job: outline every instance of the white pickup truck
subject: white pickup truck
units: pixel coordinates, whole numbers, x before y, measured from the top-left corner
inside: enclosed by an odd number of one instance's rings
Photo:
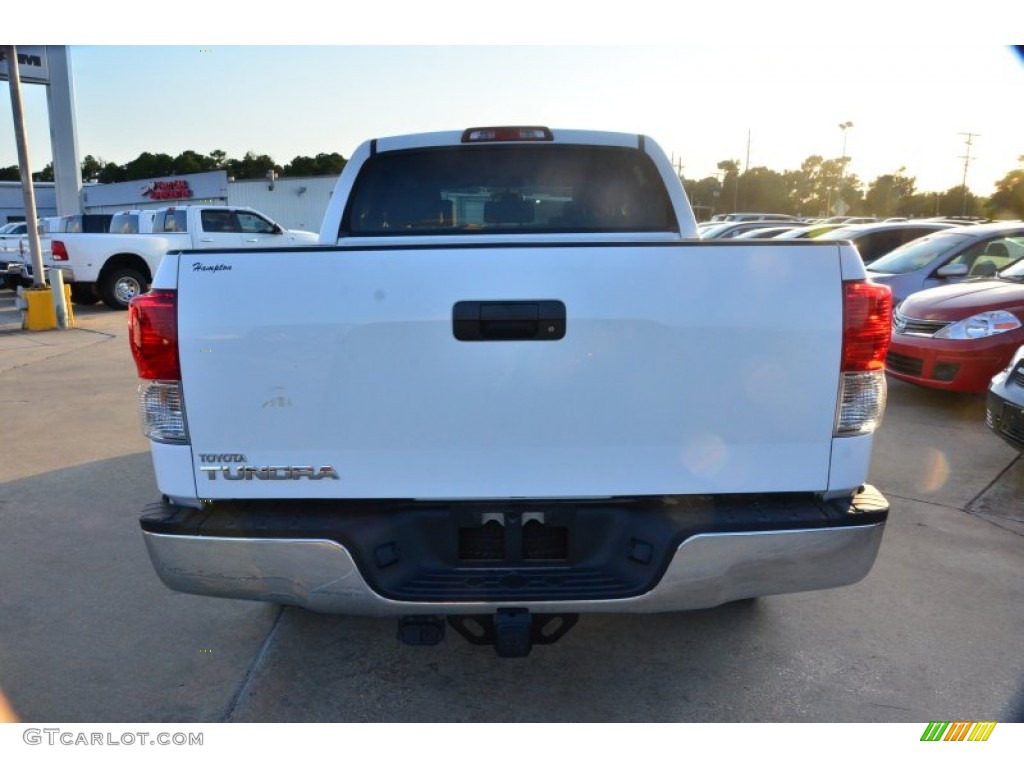
[[[280,252],[209,251],[167,256],[154,277],[152,291],[131,301],[129,336],[139,375],[141,411],[163,500],[145,509],[140,523],[155,570],[169,587],[186,592],[297,605],[316,611],[397,617],[402,641],[436,644],[449,626],[472,642],[493,644],[501,656],[520,656],[565,634],[581,612],[677,612],[765,595],[836,587],[860,580],[875,561],[889,507],[883,496],[866,484],[874,429],[885,407],[884,361],[890,326],[889,290],[869,283],[857,251],[845,242],[699,241],[689,203],[666,155],[646,136],[531,127],[478,129],[377,139],[361,145],[344,169],[323,222],[320,247],[288,251],[289,264],[305,279],[278,283]]]
[[[144,231],[139,234],[122,233],[132,216],[123,215],[113,222],[111,233],[95,234],[79,233],[53,237],[44,254],[44,266],[61,268],[66,282],[71,283],[72,299],[78,304],[91,304],[101,300],[113,309],[126,309],[131,298],[145,291],[163,256],[170,251],[198,249],[245,249],[312,244],[318,242],[316,233],[286,230],[261,213],[248,208],[217,206],[191,205],[159,209],[141,225],[135,219],[135,229]]]
[[[16,263],[20,262],[19,248],[18,243],[27,230],[27,224],[23,222],[8,222],[0,227],[0,287],[7,287],[16,288],[18,284],[17,274],[8,275],[8,266],[12,261]]]

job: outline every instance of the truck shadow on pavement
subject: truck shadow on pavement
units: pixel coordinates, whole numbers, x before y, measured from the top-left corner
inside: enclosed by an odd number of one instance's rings
[[[436,647],[408,647],[396,640],[396,620],[319,615],[295,608],[284,608],[271,648],[228,719],[237,721],[448,722],[723,721],[757,718],[751,713],[750,692],[764,688],[778,672],[770,642],[763,633],[772,628],[774,609],[763,599],[685,613],[645,615],[585,615],[565,637],[553,645],[535,647],[526,659],[501,659],[488,647],[470,645],[449,628],[445,640]]]

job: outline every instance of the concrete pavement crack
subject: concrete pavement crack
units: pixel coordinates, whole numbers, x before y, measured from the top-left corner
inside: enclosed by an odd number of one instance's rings
[[[996,486],[1022,457],[1018,456],[1014,459],[989,483],[962,507],[954,506],[929,500],[889,493],[885,494],[891,499],[899,499],[964,513],[989,525],[1019,536],[1024,536],[1020,530],[999,523],[998,518],[1004,517],[1008,520],[1015,520],[1011,517],[979,512],[972,509],[992,488]]]
[[[230,702],[219,722],[229,722],[240,702],[251,686],[257,673],[262,665],[263,660],[269,650],[282,619],[285,607],[281,605],[270,629],[260,648],[256,654],[246,673],[245,677]]]
[[[999,483],[1002,479],[1020,459],[1020,454],[1017,457],[1010,461],[1004,469],[983,489],[970,500],[966,506],[965,511],[969,511],[984,495],[990,491],[992,487]]]
[[[939,507],[953,511],[966,512],[963,508],[930,500],[907,496],[903,496],[889,492],[885,492],[885,497],[892,499],[897,499]]]
[[[993,526],[1018,536],[1024,537],[1024,533],[1021,532],[1005,525],[1001,525],[996,519],[992,519],[987,516],[970,512],[971,511],[966,512],[971,516],[988,523]]]
[[[97,344],[104,343],[118,338],[118,336],[101,331],[89,329],[77,328],[75,330],[103,337],[87,345],[58,346],[35,343],[38,349],[50,349],[54,352],[27,362],[14,364],[6,368],[0,368],[0,375],[24,368],[49,360],[66,355]]]

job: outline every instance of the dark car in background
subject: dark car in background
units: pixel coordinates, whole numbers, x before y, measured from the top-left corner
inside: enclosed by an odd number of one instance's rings
[[[904,245],[869,265],[867,270],[870,281],[888,285],[892,291],[894,307],[910,295],[925,289],[958,282],[977,277],[991,277],[1024,257],[1024,222],[1004,222],[959,226],[928,235]]]
[[[987,397],[986,418],[988,426],[1000,437],[1017,450],[1024,453],[1024,345],[1016,352],[1005,369],[999,372],[992,378]]]
[[[882,222],[844,226],[814,238],[820,240],[849,240],[856,246],[864,263],[868,265],[902,245],[906,243],[939,230],[951,228],[956,225],[943,222],[922,220],[922,221]]]
[[[1024,260],[1002,270],[996,277],[976,279],[921,291],[906,298],[894,312],[890,347],[886,362],[886,372],[895,378],[931,388],[953,391],[983,393],[987,391],[993,376],[1006,367],[1020,346],[1024,345]]]

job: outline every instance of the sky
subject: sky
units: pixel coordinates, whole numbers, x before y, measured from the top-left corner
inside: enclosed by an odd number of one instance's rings
[[[557,128],[586,128],[647,134],[678,162],[686,179],[714,175],[721,159],[782,171],[796,169],[811,154],[837,159],[846,151],[849,172],[865,182],[904,167],[921,191],[940,191],[962,183],[967,133],[973,133],[967,182],[974,193],[987,195],[1024,153],[1024,61],[1011,47],[976,33],[954,34],[958,21],[930,35],[865,35],[853,24],[845,34],[754,35],[742,19],[718,17],[699,34],[666,37],[655,19],[623,25],[621,36],[613,24],[574,34],[566,24],[565,4],[553,3],[562,35],[531,34],[521,18],[512,27],[520,34],[500,34],[501,21],[484,31],[380,34],[379,11],[371,32],[340,34],[331,42],[308,35],[317,45],[295,45],[288,23],[281,24],[285,45],[269,45],[257,35],[225,36],[226,42],[170,40],[112,33],[90,35],[55,29],[49,43],[70,42],[80,157],[89,154],[123,165],[145,151],[175,155],[188,148],[204,154],[219,149],[236,158],[248,151],[270,155],[282,166],[298,155],[339,152],[347,158],[364,139],[395,134],[498,124],[539,124]],[[23,85],[32,167],[40,170],[51,158],[44,86]],[[0,97],[0,167],[17,164],[10,100]],[[314,18],[320,11],[307,7],[292,17]],[[645,23],[654,44],[638,44]],[[128,39],[147,44],[128,47],[111,43]],[[511,37],[531,44],[507,45]],[[238,44],[239,36],[260,44]],[[868,2],[858,12],[874,13]]]

